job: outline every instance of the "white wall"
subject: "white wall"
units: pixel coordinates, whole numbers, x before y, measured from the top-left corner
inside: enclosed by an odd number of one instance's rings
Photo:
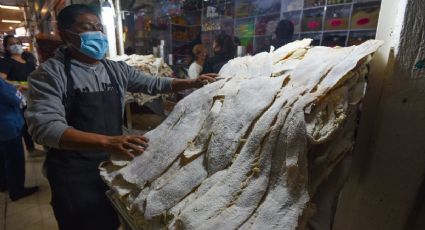
[[[417,59],[425,58],[425,0],[383,0],[377,34],[377,38],[386,41],[385,46],[379,50],[372,65],[372,70],[360,126],[358,139],[356,144],[352,174],[342,193],[335,221],[334,230],[388,230],[415,229],[415,222],[418,218],[417,213],[425,213],[422,204],[418,204],[418,198],[424,197],[420,190],[425,188],[423,183],[425,172],[425,71],[413,69]],[[416,229],[425,229],[425,226],[416,226]]]

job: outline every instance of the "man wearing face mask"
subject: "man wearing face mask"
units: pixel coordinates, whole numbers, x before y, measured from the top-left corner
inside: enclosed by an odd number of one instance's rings
[[[148,139],[142,136],[130,135],[122,135],[122,120],[124,108],[124,95],[126,91],[153,94],[170,92],[202,87],[206,83],[214,81],[214,75],[201,75],[198,79],[184,80],[146,76],[123,62],[115,62],[104,59],[108,43],[100,20],[95,11],[84,5],[75,4],[64,8],[57,16],[59,33],[66,46],[58,50],[57,55],[43,63],[29,78],[29,100],[26,116],[31,134],[37,142],[50,147],[45,163],[52,194],[52,206],[60,229],[100,229],[105,230],[118,228],[119,224],[117,216],[105,196],[106,186],[99,176],[98,165],[109,158],[111,154],[118,154],[131,158],[142,153],[148,146]]]

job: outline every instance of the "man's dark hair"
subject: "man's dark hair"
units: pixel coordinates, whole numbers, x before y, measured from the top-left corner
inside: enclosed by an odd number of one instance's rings
[[[288,20],[281,20],[278,24],[276,30],[275,29],[276,38],[279,39],[291,39],[293,38],[294,30],[294,26],[292,22]]]
[[[99,17],[99,16],[98,12],[91,7],[83,4],[72,4],[62,9],[58,15],[57,18],[58,29],[61,30],[65,30],[70,29],[75,22],[76,18],[80,15],[85,14],[91,14],[95,15]]]
[[[232,37],[224,33],[219,33],[221,34],[216,35],[214,41],[215,39],[216,44],[220,47],[220,51],[217,53],[223,55],[226,59],[230,59],[234,58],[235,46]]]

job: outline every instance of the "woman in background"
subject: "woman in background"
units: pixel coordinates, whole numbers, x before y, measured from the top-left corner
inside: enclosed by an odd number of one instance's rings
[[[188,73],[189,78],[191,79],[195,79],[199,77],[203,70],[203,66],[205,62],[207,55],[207,49],[201,44],[197,44],[199,45],[195,45],[192,51],[194,56],[194,62],[190,65]]]
[[[220,70],[223,66],[225,64],[231,59],[233,59],[235,55],[235,45],[233,41],[232,37],[224,33],[221,33],[215,37],[213,44],[213,48],[214,56],[208,59],[207,60],[204,66],[203,73],[219,73]]]
[[[26,82],[31,72],[35,70],[36,66],[36,60],[33,54],[24,51],[21,40],[11,35],[4,36],[3,45],[5,56],[0,62],[0,77],[4,79],[9,81],[22,82]],[[41,151],[35,149],[34,143],[31,136],[28,134],[26,122],[25,122],[23,131],[23,135],[25,144],[30,156],[33,156],[41,153]],[[20,88],[25,90],[27,88],[26,84],[21,84]],[[22,109],[25,110],[25,107]]]
[[[2,192],[8,189],[11,200],[14,201],[34,193],[39,189],[37,187],[24,188],[25,177],[25,160],[22,142],[22,131],[24,124],[23,115],[21,111],[23,96],[14,86],[8,83],[3,79],[0,78],[0,156],[0,191]]]

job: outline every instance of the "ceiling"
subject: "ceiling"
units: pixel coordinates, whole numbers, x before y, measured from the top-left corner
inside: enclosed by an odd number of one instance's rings
[[[14,30],[17,27],[23,26],[24,24],[24,16],[23,9],[21,6],[20,10],[16,10],[6,9],[0,7],[0,33],[7,33]],[[20,21],[23,23],[6,23],[1,21],[3,20],[11,20]],[[0,1],[2,4],[3,2],[4,1]]]

